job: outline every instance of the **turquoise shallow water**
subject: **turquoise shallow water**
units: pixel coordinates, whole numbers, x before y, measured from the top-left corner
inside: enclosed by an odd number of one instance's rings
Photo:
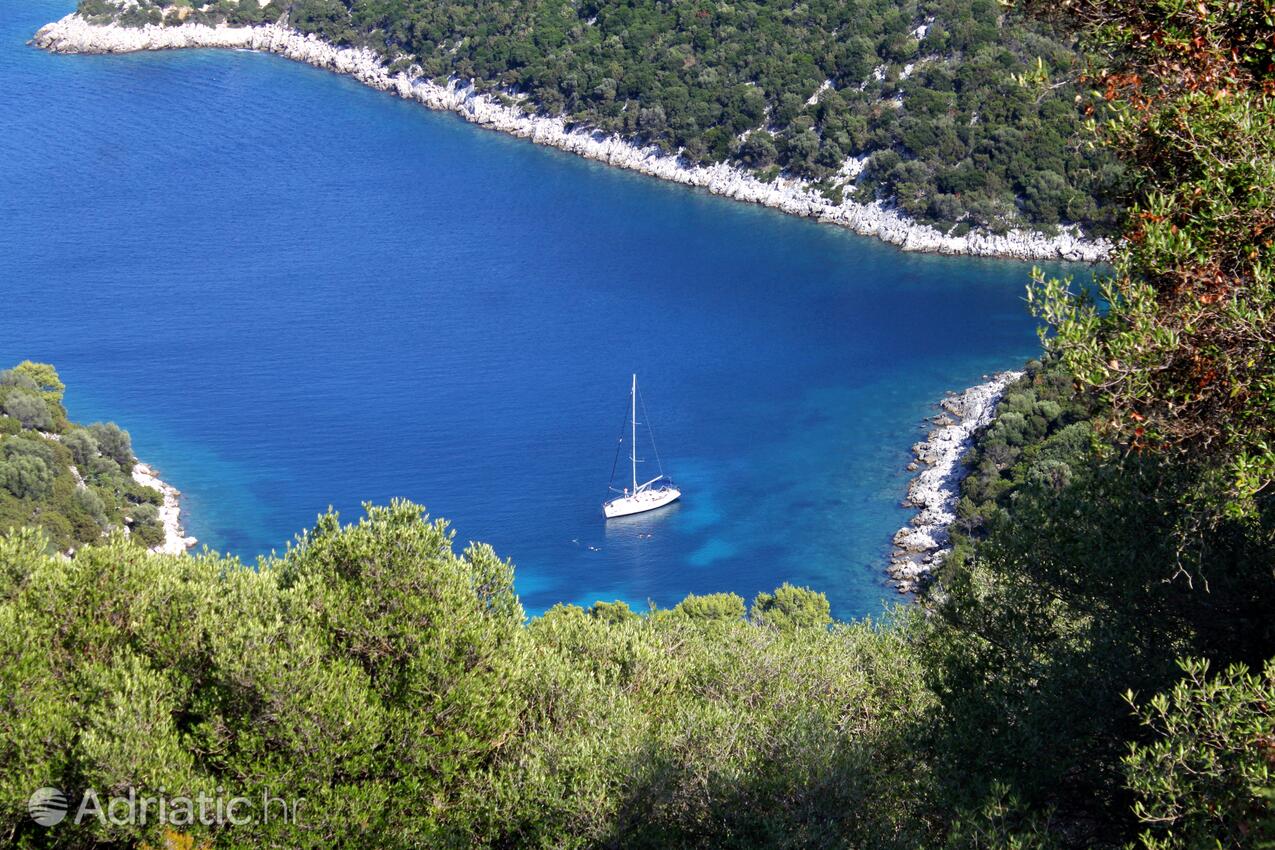
[[[529,610],[601,598],[670,604],[689,592],[728,590],[749,596],[787,580],[825,590],[842,618],[876,613],[892,594],[882,577],[891,535],[909,516],[900,508],[910,447],[935,399],[1030,357],[1038,345],[1022,299],[1028,268],[1017,263],[909,255],[845,232],[618,171],[482,130],[308,67],[265,55],[207,51],[109,57],[55,57],[24,46],[36,27],[70,10],[69,0],[0,4],[0,360],[51,360],[64,374],[73,418],[118,420],[132,431],[136,450],[184,492],[189,531],[209,546],[249,558],[282,546],[329,504],[353,517],[360,503],[406,496],[453,520],[459,540],[486,540],[516,562],[518,587]],[[665,464],[687,492],[683,503],[655,514],[606,525],[599,516],[632,370],[639,372]]]

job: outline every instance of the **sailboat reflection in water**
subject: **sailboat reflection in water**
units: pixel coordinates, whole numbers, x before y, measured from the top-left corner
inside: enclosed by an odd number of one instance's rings
[[[603,504],[604,516],[609,519],[648,511],[663,507],[675,501],[681,496],[681,492],[663,472],[645,408],[643,403],[643,414],[656,464],[658,475],[644,483],[638,483],[637,465],[646,461],[638,459],[636,445],[637,424],[636,413],[639,401],[636,373],[632,379],[629,411],[625,424],[629,433],[629,457],[631,468],[631,487],[616,488],[615,479],[621,447],[624,443],[623,432],[618,442],[609,491],[620,494]]]

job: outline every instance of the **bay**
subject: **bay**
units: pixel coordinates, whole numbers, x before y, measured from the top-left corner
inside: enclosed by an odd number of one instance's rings
[[[285,545],[330,505],[352,520],[363,503],[409,498],[453,522],[459,541],[484,540],[516,563],[518,589],[529,610],[602,598],[669,605],[690,592],[732,591],[748,597],[788,580],[827,592],[840,618],[876,614],[894,594],[882,576],[892,533],[910,517],[901,507],[911,446],[941,394],[1020,363],[1039,349],[1023,300],[1029,266],[1012,262],[912,255],[846,232],[616,170],[481,129],[276,56],[208,51],[99,57],[47,55],[25,45],[37,27],[71,10],[68,0],[29,0],[0,7],[0,362],[29,358],[56,363],[67,385],[72,418],[117,420],[132,432],[136,451],[183,492],[187,529],[205,545],[251,560]],[[638,372],[664,463],[686,493],[682,503],[655,514],[604,524],[600,514],[632,372]]]

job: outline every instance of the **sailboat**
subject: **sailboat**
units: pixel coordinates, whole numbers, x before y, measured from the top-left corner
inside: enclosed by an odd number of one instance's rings
[[[636,373],[632,378],[629,416],[625,424],[629,426],[629,457],[631,468],[631,486],[618,490],[614,485],[619,456],[619,446],[617,445],[616,462],[613,466],[612,479],[609,489],[619,495],[603,503],[604,516],[609,519],[644,512],[663,507],[677,500],[682,492],[664,475],[648,421],[647,425],[659,475],[639,485],[637,467],[640,462],[636,447],[638,391]]]

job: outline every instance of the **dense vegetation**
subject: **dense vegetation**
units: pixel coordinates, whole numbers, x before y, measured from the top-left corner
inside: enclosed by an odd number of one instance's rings
[[[1157,453],[1113,453],[1100,421],[1091,418],[1105,410],[1092,395],[1078,391],[1055,360],[1037,369],[1005,395],[996,423],[982,436],[959,502],[956,547],[931,591],[932,627],[920,641],[931,688],[941,706],[941,741],[953,794],[987,795],[1001,782],[1013,788],[1024,811],[1052,811],[1077,845],[1116,844],[1134,838],[1131,791],[1147,784],[1125,761],[1130,743],[1151,743],[1155,735],[1137,723],[1124,695],[1132,690],[1139,700],[1172,687],[1181,678],[1180,659],[1209,658],[1218,670],[1236,662],[1256,671],[1275,653],[1275,623],[1269,615],[1275,592],[1275,508],[1265,496],[1254,521],[1222,517],[1206,525],[1191,521],[1198,507],[1183,496],[1195,488],[1201,471]],[[1264,759],[1260,733],[1253,742],[1200,738],[1199,745],[1239,749],[1226,757]],[[1269,717],[1248,719],[1274,735]]]
[[[1051,347],[1060,353],[1067,367],[1110,408],[1103,418],[1116,444],[1135,453],[1152,448],[1196,470],[1200,480],[1191,493],[1204,513],[1221,502],[1228,516],[1255,518],[1275,482],[1275,140],[1275,13],[1269,0],[1219,2],[1191,8],[1164,0],[1154,14],[1131,13],[1121,27],[1110,27],[1105,4],[1091,0],[1070,0],[1076,16],[1091,23],[1104,60],[1088,73],[1103,97],[1102,137],[1127,160],[1137,183],[1125,245],[1114,257],[1115,272],[1101,281],[1097,299],[1039,275],[1032,296],[1037,313],[1057,331]]]
[[[73,794],[141,792],[193,796],[223,786],[234,796],[306,798],[300,821],[186,830],[225,847],[662,847],[844,846],[847,841],[915,846],[926,831],[917,794],[927,770],[912,748],[929,703],[906,644],[907,627],[829,626],[823,597],[788,586],[758,602],[747,619],[738,596],[691,597],[672,610],[637,616],[622,605],[555,608],[527,626],[511,585],[513,570],[482,545],[455,555],[444,524],[424,522],[416,506],[396,503],[343,530],[327,515],[284,556],[248,569],[216,557],[153,556],[117,538],[68,560],[41,555],[45,543],[27,531],[0,542],[0,695],[7,720],[0,728],[0,826],[17,846],[126,846],[159,836],[159,825],[115,826],[95,819],[44,829],[27,818],[24,801],[34,788],[51,784]]]
[[[751,603],[729,594],[689,598],[671,610],[635,613],[619,602],[556,608],[528,624],[512,591],[512,567],[480,545],[456,555],[446,529],[406,503],[373,509],[354,527],[325,516],[284,555],[249,569],[229,559],[154,556],[116,536],[62,559],[29,529],[0,537],[0,830],[17,847],[133,846],[159,840],[159,827],[89,822],[38,828],[24,811],[30,790],[50,783],[72,792],[193,794],[223,786],[232,794],[306,797],[301,822],[187,827],[169,846],[282,847],[1026,847],[1263,848],[1275,841],[1275,533],[1272,270],[1275,263],[1275,3],[1270,0],[1060,0],[1052,10],[1083,29],[1096,52],[1094,110],[1137,179],[1126,242],[1101,286],[1102,310],[1064,284],[1037,278],[1032,304],[1049,323],[1044,355],[1004,397],[996,423],[982,436],[960,501],[959,544],[924,599],[885,624],[832,624],[819,594],[785,585]],[[61,387],[28,374],[12,416],[40,416],[28,399]]]
[[[1009,783],[1028,810],[1055,812],[1072,843],[1091,844],[1133,837],[1128,811],[1148,828],[1140,838],[1147,847],[1269,846],[1275,813],[1275,727],[1265,693],[1275,635],[1275,333],[1275,4],[1267,0],[1122,4],[1105,0],[1029,1],[1044,15],[1063,15],[1085,28],[1096,57],[1086,76],[1096,86],[1089,109],[1106,115],[1094,128],[1127,161],[1136,182],[1126,238],[1095,294],[1037,274],[1030,300],[1047,325],[1047,362],[1004,399],[1001,420],[986,433],[964,493],[961,520],[978,541],[965,543],[945,570],[935,607],[938,627],[924,641],[931,678],[966,790]],[[1173,689],[1132,715],[1120,693],[1144,695]],[[957,730],[980,729],[978,746],[963,745]]]
[[[50,545],[61,552],[100,539],[113,528],[127,529],[141,543],[151,547],[164,540],[156,506],[163,500],[158,491],[136,484],[131,475],[135,462],[128,433],[112,423],[98,423],[82,426],[69,422],[62,401],[65,388],[52,366],[26,361],[12,369],[0,371],[0,527],[25,526],[43,527]]]
[[[126,23],[197,21],[251,24],[286,16],[291,25],[338,43],[372,47],[402,67],[417,63],[430,77],[474,79],[484,88],[517,91],[544,113],[566,115],[576,123],[651,143],[700,163],[730,161],[770,178],[780,172],[818,182],[829,198],[883,199],[945,231],[1034,225],[1049,230],[1060,223],[1079,222],[1095,234],[1113,231],[1121,170],[1106,150],[1076,143],[1081,119],[1073,104],[1077,89],[1067,80],[1041,88],[1020,84],[1038,60],[1065,77],[1078,71],[1071,38],[1056,30],[1004,15],[996,0],[812,0],[798,4],[759,0],[732,3],[511,0],[495,4],[463,0],[277,0],[263,9],[252,0],[222,0],[194,11],[187,0],[144,0],[119,17]],[[80,9],[93,20],[118,16],[109,0],[82,0]]]

